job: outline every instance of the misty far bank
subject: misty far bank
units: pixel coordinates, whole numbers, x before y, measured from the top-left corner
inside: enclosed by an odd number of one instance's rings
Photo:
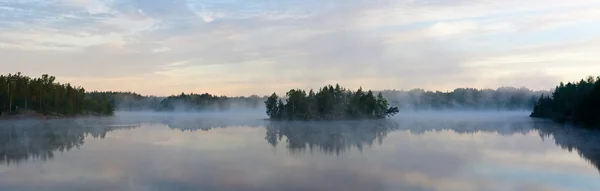
[[[235,97],[221,96],[204,93],[200,94],[194,93],[187,94],[183,93],[166,97],[146,96],[131,92],[87,92],[83,87],[73,86],[69,83],[63,84],[57,83],[54,76],[44,75],[39,78],[32,78],[18,74],[0,75],[0,113],[3,117],[16,115],[39,114],[43,116],[52,116],[111,115],[116,111],[188,112],[201,112],[260,111],[262,107],[263,114],[269,116],[269,109],[265,103],[269,97],[256,95]],[[548,118],[560,122],[570,122],[585,126],[597,126],[600,122],[599,110],[600,88],[600,78],[590,77],[577,82],[562,83],[552,91],[535,91],[525,88],[503,87],[496,89],[459,88],[449,92],[433,91],[428,91],[417,89],[407,91],[397,90],[368,91],[364,96],[360,96],[356,105],[346,109],[360,111],[358,116],[369,116],[378,110],[371,111],[367,108],[377,108],[375,102],[387,102],[389,109],[398,108],[397,112],[404,111],[420,111],[437,110],[454,111],[458,110],[467,111],[480,111],[485,110],[508,111],[534,110],[530,117]],[[281,97],[282,104],[298,103],[291,107],[292,113],[297,111],[298,107],[304,105],[296,99],[303,100],[305,96],[293,97],[294,93],[312,90],[300,90],[292,89],[286,95]],[[344,100],[336,97],[336,89],[329,85],[327,89],[334,102],[317,102],[336,105],[345,103],[335,99]],[[375,116],[388,116],[396,111],[388,110]],[[376,99],[366,99],[376,94],[382,94]]]
[[[86,115],[110,115],[116,111],[143,111],[166,112],[219,112],[235,110],[255,110],[266,107],[265,102],[269,96],[260,96],[256,95],[232,97],[215,95],[208,93],[191,93],[187,94],[183,93],[165,97],[143,95],[132,92],[88,92],[82,87],[55,82],[56,76],[43,75],[39,78],[33,78],[17,74],[0,75],[0,115],[5,117],[19,115],[27,117],[66,117]],[[541,96],[545,91],[535,91],[524,88],[517,88],[504,87],[493,90],[489,89],[459,88],[451,92],[429,91],[418,89],[408,91],[396,90],[373,91],[373,95],[381,93],[392,107],[397,107],[401,110],[503,110],[532,110],[535,100]],[[280,97],[287,103],[289,96],[285,96]]]
[[[536,102],[541,96],[550,94],[550,91],[536,91],[525,88],[503,87],[494,89],[458,88],[452,91],[445,92],[437,91],[427,91],[422,89],[404,90],[373,90],[373,94],[381,93],[391,106],[395,106],[402,110],[418,111],[441,110],[463,110],[467,111],[474,110],[495,110],[499,111],[512,110],[516,111],[523,110],[531,111]],[[142,95],[134,92],[94,92],[97,93],[105,94],[115,103],[115,110],[120,111],[161,111],[170,112],[215,111],[243,110],[265,108],[265,102],[269,96],[260,96],[256,95],[232,97],[215,95],[208,93],[204,93],[200,94],[192,93],[187,94],[183,93],[166,97]],[[289,97],[284,94],[281,98],[285,100]]]

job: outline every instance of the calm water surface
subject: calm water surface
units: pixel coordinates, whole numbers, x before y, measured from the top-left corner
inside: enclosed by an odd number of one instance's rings
[[[529,119],[526,113],[423,113],[403,114],[390,120],[329,122],[274,122],[262,120],[262,115],[209,115],[195,114],[184,115],[140,114],[124,113],[115,117],[43,121],[0,121],[0,190],[13,191],[127,190],[199,190],[260,191],[299,190],[350,191],[355,190],[378,191],[382,190],[431,191],[490,191],[503,190],[550,191],[559,190],[582,191],[600,191],[600,132],[559,126],[546,121]]]

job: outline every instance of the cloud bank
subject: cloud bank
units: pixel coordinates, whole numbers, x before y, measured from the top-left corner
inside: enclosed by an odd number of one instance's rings
[[[168,95],[183,92],[209,92],[228,95],[268,94],[274,91],[281,92],[291,88],[317,88],[328,83],[339,83],[352,88],[362,86],[374,89],[402,89],[419,88],[445,90],[461,87],[493,88],[499,86],[525,86],[535,89],[548,89],[562,80],[577,80],[600,70],[598,51],[600,47],[600,3],[596,0],[529,0],[525,1],[437,0],[358,0],[304,1],[278,0],[249,1],[231,0],[164,0],[158,1],[124,0],[1,0],[0,6],[0,68],[7,72],[21,72],[35,76],[48,73],[91,90],[125,90],[156,95]]]

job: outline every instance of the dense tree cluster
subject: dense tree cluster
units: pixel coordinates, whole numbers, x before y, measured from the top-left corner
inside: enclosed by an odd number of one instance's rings
[[[21,112],[34,111],[38,113],[47,114],[75,115],[84,114],[99,114],[108,115],[112,114],[114,109],[113,104],[104,97],[100,96],[89,96],[82,87],[75,87],[68,84],[62,84],[55,82],[55,77],[44,74],[41,78],[32,78],[19,74],[0,75],[0,111],[3,115],[10,114],[17,114]]]
[[[566,84],[561,82],[559,86],[557,86],[551,96],[541,96],[534,108],[531,117],[552,119],[559,122],[571,122],[578,125],[593,127],[600,127],[600,77],[589,77],[578,82],[570,82]]]
[[[396,105],[402,109],[427,110],[452,109],[477,110],[487,110],[491,109],[498,110],[511,110],[530,109],[535,105],[536,101],[545,91],[535,91],[525,88],[502,87],[494,90],[490,89],[459,88],[450,92],[432,91],[426,91],[422,89],[414,89],[409,91],[397,90],[386,90],[382,91],[385,98],[389,100],[390,104]]]
[[[193,94],[195,93],[187,94],[181,93],[180,95],[170,96],[161,101],[157,107],[157,111],[224,111],[232,109],[257,109],[264,98],[258,96],[242,97],[234,97],[220,96],[212,95],[207,93],[201,94]]]
[[[271,119],[302,120],[326,120],[349,119],[371,119],[384,118],[398,113],[398,107],[390,107],[387,101],[382,94],[375,96],[371,90],[364,92],[361,88],[354,92],[341,87],[338,85],[335,86],[329,85],[322,88],[316,93],[311,89],[307,94],[305,90],[293,89],[286,93],[286,102],[284,103],[277,94],[273,93],[265,102],[266,108],[266,112]]]
[[[140,111],[157,110],[162,100],[166,98],[162,97],[152,96],[144,96],[137,93],[131,92],[116,92],[111,91],[107,92],[95,92],[93,94],[106,96],[111,102],[115,104],[115,109],[119,111]]]
[[[94,95],[99,96],[101,95],[107,97],[111,102],[115,104],[115,109],[119,111],[150,111],[173,112],[177,111],[186,112],[209,111],[225,111],[238,109],[257,109],[266,98],[254,95],[246,97],[245,96],[237,97],[218,96],[207,93],[199,94],[192,93],[188,94],[183,93],[167,97],[149,96],[145,96],[131,92],[93,92]]]

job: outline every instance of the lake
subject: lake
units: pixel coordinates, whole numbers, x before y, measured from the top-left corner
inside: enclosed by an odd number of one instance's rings
[[[396,191],[400,190],[413,191],[551,191],[558,190],[581,191],[600,191],[600,132],[558,125],[548,121],[529,119],[526,112],[417,112],[400,114],[392,119],[372,121],[305,122],[281,122],[264,120],[264,113],[197,114],[119,113],[114,117],[66,119],[42,121],[0,121],[0,190],[12,191],[129,190],[135,191],[164,190],[288,191],[337,190]]]

